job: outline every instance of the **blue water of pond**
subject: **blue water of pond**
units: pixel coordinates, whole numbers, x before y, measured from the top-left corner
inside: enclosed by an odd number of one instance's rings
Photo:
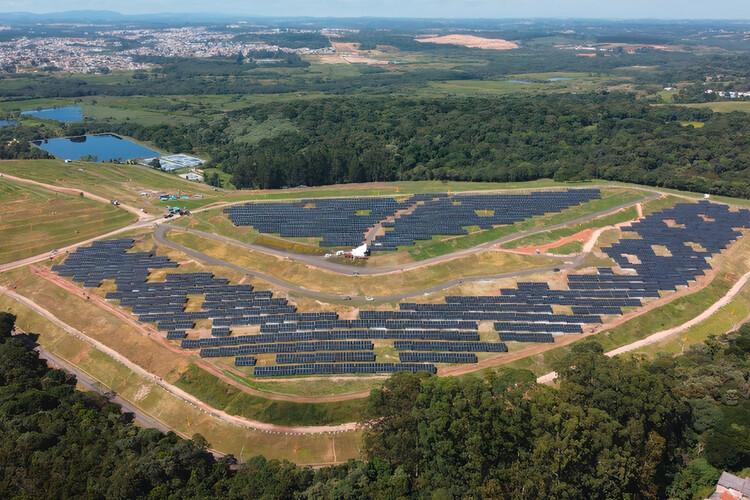
[[[47,139],[34,141],[35,145],[60,159],[72,160],[89,159],[93,161],[104,162],[115,160],[124,161],[139,158],[147,158],[159,156],[158,152],[113,134],[99,134],[71,137]]]
[[[10,126],[15,125],[16,122],[12,120],[8,120],[0,119],[0,127]]]
[[[567,77],[552,77],[547,80],[547,81],[551,82],[555,82],[568,81],[572,79],[573,78]]]
[[[80,106],[75,105],[73,106],[58,107],[34,110],[30,110],[21,112],[21,115],[46,120],[51,120],[66,123],[73,123],[83,121],[83,114]]]

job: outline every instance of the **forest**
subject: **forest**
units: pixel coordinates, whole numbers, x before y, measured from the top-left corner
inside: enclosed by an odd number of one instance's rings
[[[402,374],[392,377],[369,397],[363,459],[338,466],[313,470],[257,456],[235,469],[231,457],[214,458],[205,439],[197,435],[190,440],[133,425],[132,418],[98,395],[76,391],[74,377],[47,367],[34,350],[34,334],[12,335],[15,317],[0,312],[0,497],[5,498],[265,498],[269,499],[340,498],[673,498],[677,499],[706,498],[722,470],[741,471],[750,467],[750,328],[744,326],[738,331],[693,346],[677,357],[661,356],[652,361],[640,358],[607,358],[595,341],[580,342],[556,365],[560,382],[555,388],[536,384],[529,373],[508,371],[479,378],[456,379]]]
[[[117,125],[89,123],[71,128],[70,133],[114,132],[149,141],[166,150],[204,153],[212,158],[212,163],[232,175],[232,183],[239,188],[277,188],[291,186],[398,180],[425,180],[518,181],[548,178],[562,180],[606,179],[738,197],[750,197],[750,122],[743,113],[720,114],[703,109],[651,105],[626,94],[589,94],[524,97],[427,99],[339,97],[256,105],[228,113],[223,119],[191,125],[146,127],[133,123]],[[252,143],[233,136],[234,127],[272,128],[279,122],[291,125],[285,131]]]

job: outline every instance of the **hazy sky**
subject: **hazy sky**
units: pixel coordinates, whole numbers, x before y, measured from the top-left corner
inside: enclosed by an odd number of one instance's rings
[[[109,0],[105,2],[93,0],[0,0],[0,11],[54,12],[64,10],[114,10],[125,13],[189,12],[235,13],[247,16],[318,16],[354,17],[365,16],[402,17],[574,17],[597,18],[671,18],[750,19],[750,0],[630,0],[624,1],[602,0],[262,0]]]

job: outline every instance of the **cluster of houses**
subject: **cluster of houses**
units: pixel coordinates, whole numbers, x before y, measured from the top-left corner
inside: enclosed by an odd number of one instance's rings
[[[737,99],[750,98],[750,92],[727,91],[708,89],[703,92],[709,95],[717,95],[722,98]]]

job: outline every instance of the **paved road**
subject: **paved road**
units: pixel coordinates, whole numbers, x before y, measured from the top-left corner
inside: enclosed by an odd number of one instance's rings
[[[46,361],[47,365],[53,368],[62,370],[76,377],[77,382],[84,390],[96,393],[104,397],[109,401],[120,406],[121,412],[132,414],[136,424],[144,428],[154,428],[164,433],[173,432],[189,440],[190,436],[171,428],[166,424],[132,404],[127,400],[112,392],[106,385],[76,366],[64,359],[48,351],[37,343],[33,349],[38,352],[40,358]],[[218,459],[227,455],[216,450],[210,449],[208,450]],[[16,328],[14,335],[21,335],[25,336],[26,332]]]
[[[550,272],[556,269],[565,269],[575,267],[582,257],[580,256],[571,261],[563,262],[559,264],[497,274],[453,279],[440,283],[430,287],[404,293],[380,296],[365,296],[338,294],[323,292],[306,288],[273,275],[267,274],[257,270],[240,266],[187,247],[167,239],[166,233],[170,228],[162,225],[157,228],[154,234],[157,242],[186,254],[209,265],[222,266],[246,275],[259,278],[287,291],[300,295],[327,302],[344,300],[359,303],[393,302],[434,293],[464,283],[520,277],[543,272]]]
[[[558,224],[518,232],[466,249],[460,250],[447,254],[415,262],[394,266],[355,267],[330,261],[320,256],[300,254],[293,252],[270,248],[265,246],[242,242],[233,238],[184,227],[173,227],[178,230],[195,234],[202,237],[283,258],[287,258],[333,272],[346,275],[385,275],[428,266],[482,252],[487,249],[529,236],[586,222],[604,216],[612,214],[626,208],[653,200],[662,196],[657,193],[651,193],[638,200],[626,203],[604,210],[587,214]],[[165,227],[172,227],[167,223]]]
[[[49,366],[63,370],[76,376],[78,383],[87,390],[101,395],[105,397],[110,401],[120,406],[123,413],[129,413],[133,415],[136,423],[143,427],[150,428],[154,428],[166,433],[172,430],[169,426],[152,416],[146,413],[118,395],[111,392],[109,388],[76,366],[46,350],[41,346],[37,346],[36,349],[39,353],[40,358],[45,360]]]
[[[349,275],[385,275],[431,265],[450,260],[466,255],[480,253],[494,246],[535,234],[589,221],[656,198],[659,195],[650,195],[641,200],[627,203],[606,210],[593,213],[559,224],[515,233],[469,249],[430,259],[403,265],[397,268],[393,267],[356,268],[328,261],[323,258],[268,248],[263,246],[246,243],[227,237],[193,229],[173,226],[166,224],[159,225],[153,233],[157,242],[186,254],[209,265],[223,266],[243,274],[261,279],[292,293],[328,302],[345,300],[360,304],[371,302],[394,302],[435,293],[464,283],[522,277],[544,272],[573,269],[579,266],[592,249],[592,243],[573,259],[553,265],[503,273],[451,279],[426,288],[397,294],[374,296],[368,296],[337,294],[308,289],[279,277],[256,270],[240,266],[182,245],[169,239],[167,235],[168,231],[173,230],[195,234],[201,237],[283,258],[288,258],[329,271]]]

